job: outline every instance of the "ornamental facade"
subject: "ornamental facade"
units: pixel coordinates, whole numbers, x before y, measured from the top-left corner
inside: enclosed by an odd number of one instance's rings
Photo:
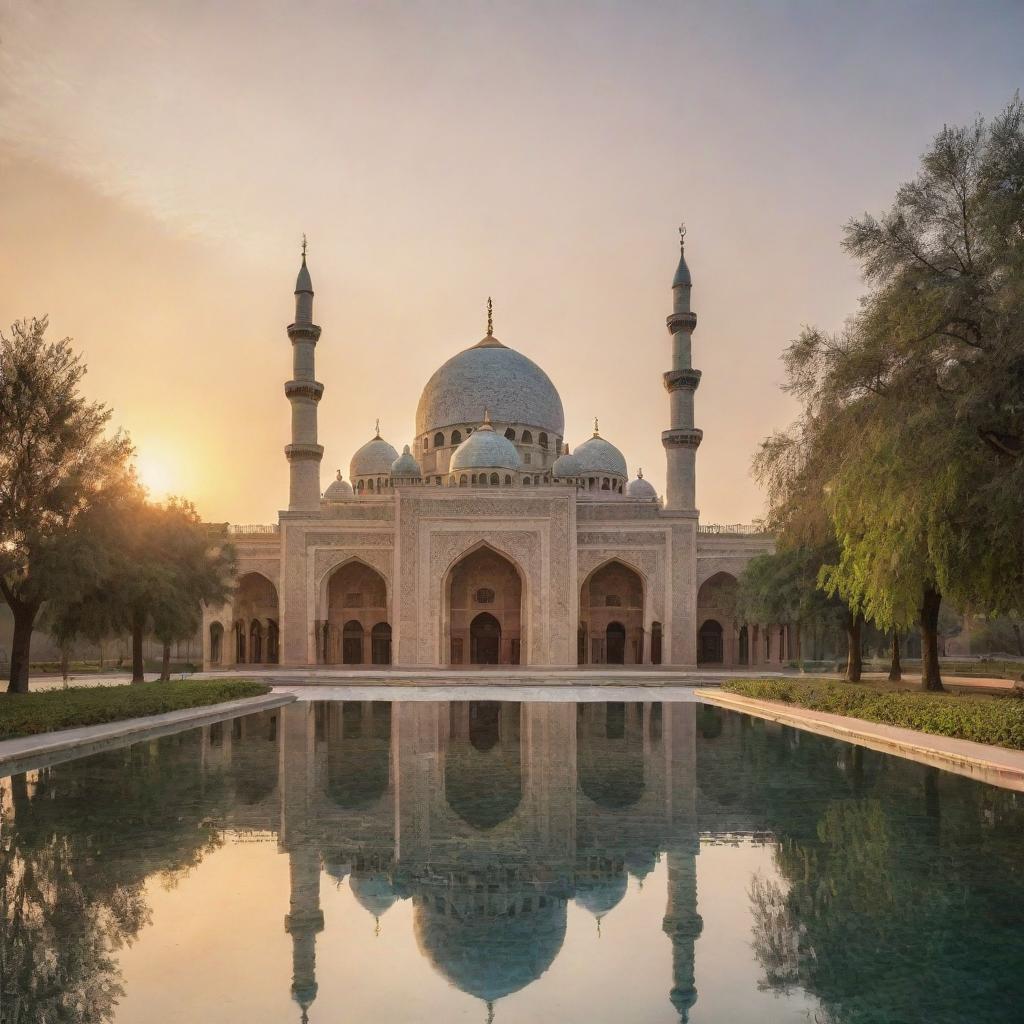
[[[752,555],[771,549],[770,537],[746,529],[701,526],[695,503],[696,455],[703,433],[694,426],[694,396],[702,374],[692,366],[692,339],[697,320],[691,309],[691,277],[681,242],[668,323],[670,367],[661,381],[669,396],[669,427],[661,434],[667,462],[667,493],[661,499],[640,471],[631,479],[625,455],[594,426],[591,437],[570,447],[559,392],[540,365],[495,337],[488,303],[488,332],[478,343],[453,355],[427,380],[415,413],[415,437],[400,452],[377,432],[351,457],[347,481],[341,473],[322,491],[317,412],[324,385],[315,378],[315,353],[322,329],[313,322],[313,287],[304,252],[296,284],[294,322],[286,328],[292,350],[292,375],[283,388],[291,408],[291,442],[284,448],[290,471],[289,505],[272,527],[228,527],[238,554],[238,585],[226,605],[204,609],[204,666],[210,668],[255,664],[420,667],[490,665],[565,667],[579,665],[753,665],[783,662],[790,658],[788,627],[736,620],[736,578]]]

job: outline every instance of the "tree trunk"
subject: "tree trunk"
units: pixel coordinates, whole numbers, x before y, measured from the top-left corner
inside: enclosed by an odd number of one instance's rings
[[[144,667],[143,650],[145,614],[135,610],[133,614],[131,635],[132,641],[132,683],[140,683],[144,681]]]
[[[67,689],[69,678],[69,649],[66,645],[61,647],[60,667],[63,685]]]
[[[802,648],[802,625],[800,621],[795,622],[795,653],[798,670],[803,674],[804,670]]]
[[[862,675],[862,660],[861,641],[863,617],[859,612],[855,614],[847,612],[846,628],[848,644],[848,663],[845,677],[847,681],[860,682]]]
[[[1024,634],[1019,623],[1013,623],[1012,626],[1016,639],[1019,655],[1024,656]]]
[[[900,653],[900,643],[898,631],[894,630],[892,636],[891,659],[891,665],[889,675],[889,681],[900,681],[902,677]]]
[[[18,601],[13,603],[9,600],[13,616],[14,624],[11,649],[10,671],[8,693],[27,693],[29,689],[29,671],[31,639],[35,620],[39,607],[37,602],[26,603]]]
[[[171,643],[164,642],[162,648],[162,659],[160,680],[164,682],[170,681],[170,665]]]
[[[922,672],[921,681],[922,689],[928,691],[944,691],[941,679],[938,650],[938,618],[942,598],[940,593],[930,586],[923,591],[920,613],[920,622],[922,646]]]

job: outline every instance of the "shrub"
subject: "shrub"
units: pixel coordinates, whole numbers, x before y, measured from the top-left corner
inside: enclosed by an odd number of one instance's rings
[[[185,708],[207,706],[227,701],[266,694],[271,690],[267,685],[250,680],[229,679],[147,683],[45,690],[26,694],[0,694],[0,739],[10,738],[158,714]]]
[[[1024,749],[1024,702],[1011,697],[879,690],[856,684],[825,680],[756,679],[731,681],[723,685],[724,690],[748,697],[785,703],[807,708],[920,731],[1017,749]]]

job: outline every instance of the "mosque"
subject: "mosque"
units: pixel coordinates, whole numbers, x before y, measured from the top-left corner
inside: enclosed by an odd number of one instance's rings
[[[751,556],[771,549],[771,538],[750,528],[703,526],[695,504],[696,456],[703,434],[694,425],[694,397],[702,375],[691,359],[696,316],[691,307],[692,282],[681,230],[679,260],[672,283],[669,366],[662,379],[669,398],[669,423],[661,435],[667,462],[667,487],[662,499],[639,470],[631,480],[625,455],[594,426],[592,436],[570,448],[560,394],[540,365],[495,337],[489,309],[486,336],[445,361],[426,383],[415,414],[415,437],[400,452],[377,432],[350,459],[347,481],[340,472],[323,492],[317,416],[324,385],[315,378],[315,351],[322,331],[313,318],[313,286],[304,248],[295,290],[295,317],[288,329],[294,372],[283,388],[291,407],[291,443],[284,448],[291,476],[288,504],[275,525],[226,528],[238,556],[238,585],[226,605],[203,609],[204,668],[242,664],[452,666],[755,665],[781,662],[791,657],[788,625],[736,621],[735,581]]]

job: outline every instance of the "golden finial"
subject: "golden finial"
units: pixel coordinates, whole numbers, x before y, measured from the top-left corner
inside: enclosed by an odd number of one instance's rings
[[[594,419],[594,425],[593,436],[598,438],[599,434],[599,426],[597,416]]]
[[[685,222],[681,222],[679,226],[680,245],[682,250],[685,244],[685,239],[687,231],[685,224]]]
[[[493,1024],[494,1018],[494,1005],[493,1001],[488,1000],[486,1004],[487,1008],[487,1013],[486,1024]]]
[[[375,424],[375,438],[380,438],[380,421],[377,417]]]
[[[643,477],[642,468],[638,468],[638,479],[643,479]]]
[[[304,232],[302,236],[302,241],[301,252],[303,261],[305,262],[306,255],[307,251],[307,238]]]
[[[375,926],[374,933],[375,937],[379,937],[381,933],[381,925],[379,916],[375,916]]]
[[[491,421],[489,413],[489,409],[485,408],[484,417],[483,416],[482,426],[487,427],[491,427]]]
[[[489,295],[487,302],[487,337],[493,337],[493,305],[491,297]]]

